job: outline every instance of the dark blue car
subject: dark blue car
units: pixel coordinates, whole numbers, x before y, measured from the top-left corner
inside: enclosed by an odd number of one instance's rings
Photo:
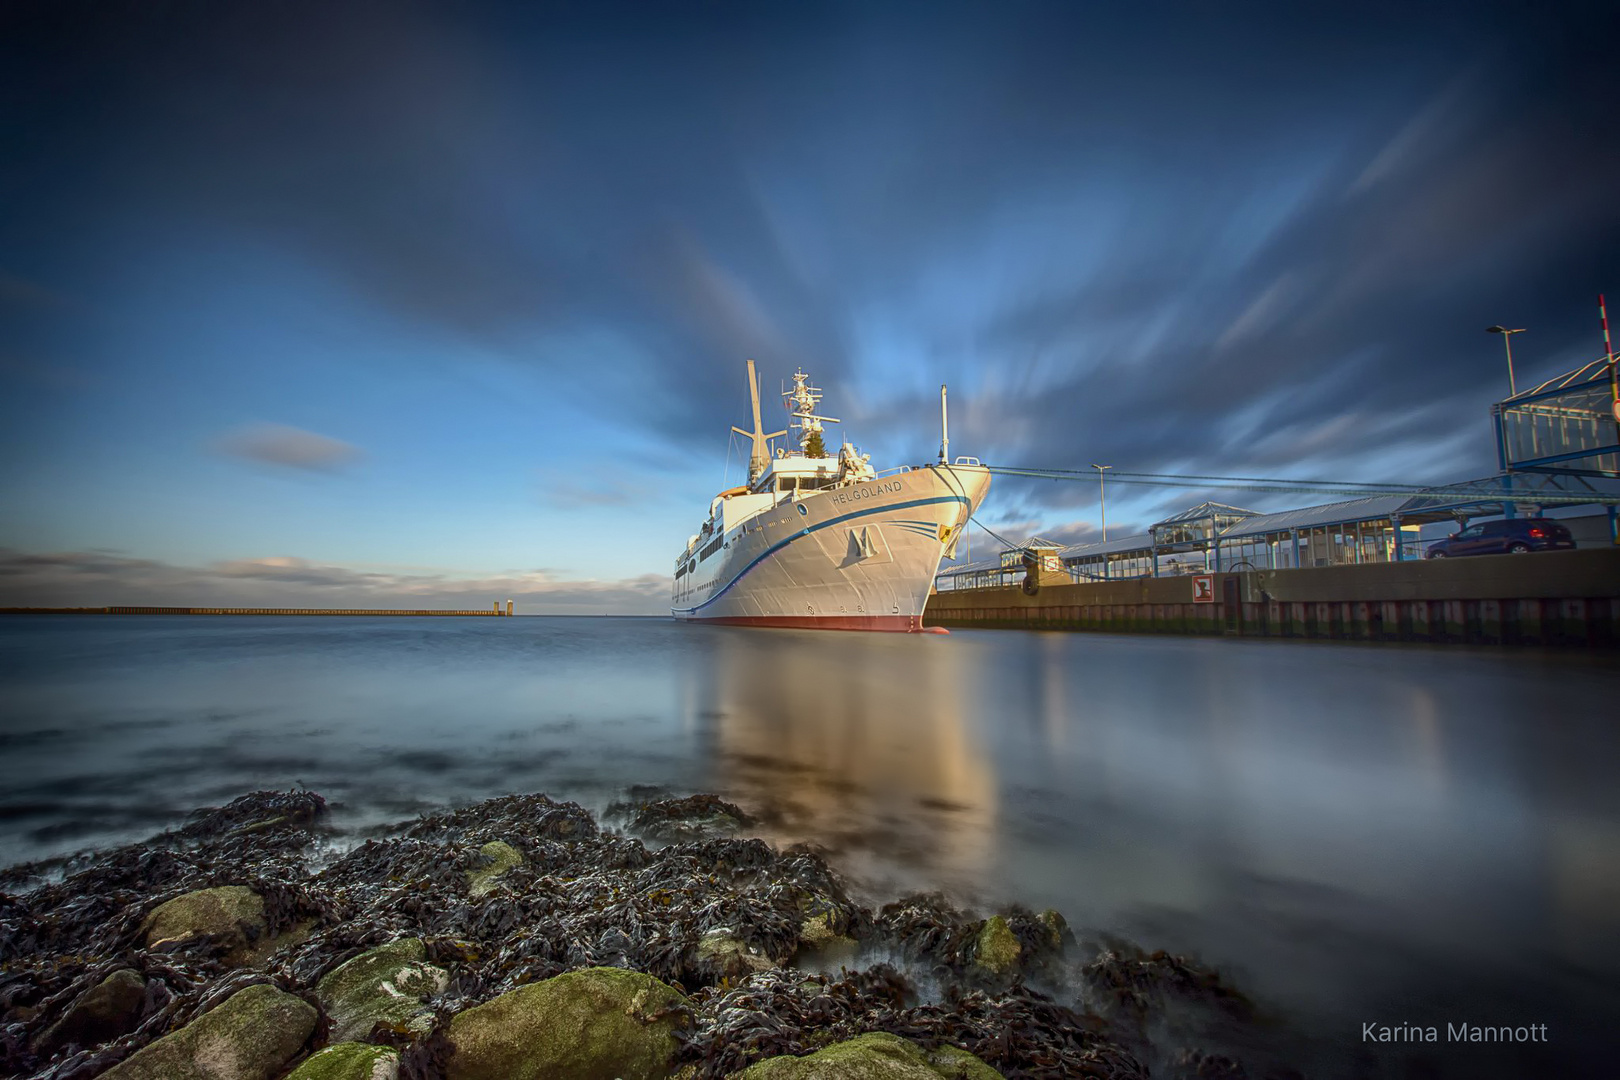
[[[1576,545],[1568,528],[1554,520],[1542,518],[1519,518],[1488,522],[1472,525],[1432,545],[1426,554],[1429,559],[1492,554],[1512,554],[1543,550],[1574,549]]]

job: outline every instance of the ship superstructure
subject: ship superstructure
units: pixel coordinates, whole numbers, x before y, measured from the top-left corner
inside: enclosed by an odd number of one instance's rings
[[[943,439],[938,463],[877,472],[853,444],[841,440],[835,452],[827,446],[826,425],[841,422],[818,412],[822,393],[801,370],[783,396],[790,418],[788,429],[766,434],[761,423],[757,374],[752,360],[748,362],[753,430],[733,429],[751,442],[748,483],[716,494],[703,524],[676,560],[672,607],[675,618],[765,626],[920,631],[924,607],[941,558],[951,553],[989,487],[989,474],[975,458],[959,458],[948,464],[948,437]],[[770,441],[787,435],[794,431],[798,448],[773,448]]]

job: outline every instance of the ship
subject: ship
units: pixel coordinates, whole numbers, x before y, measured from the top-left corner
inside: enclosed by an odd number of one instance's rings
[[[988,490],[991,475],[977,458],[950,458],[946,387],[941,387],[942,442],[936,463],[877,471],[854,445],[842,439],[835,453],[828,448],[825,425],[842,423],[817,411],[823,394],[800,369],[782,396],[791,418],[788,429],[766,434],[761,421],[759,383],[753,360],[747,362],[753,430],[731,429],[750,442],[748,483],[721,491],[711,501],[706,518],[675,561],[671,611],[677,620],[763,627],[918,632],[941,558],[951,557]],[[774,446],[772,440],[789,437],[789,429],[796,434],[797,448]]]

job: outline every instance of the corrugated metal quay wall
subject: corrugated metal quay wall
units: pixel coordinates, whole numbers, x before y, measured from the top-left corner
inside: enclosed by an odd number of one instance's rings
[[[1440,560],[1213,574],[1213,602],[1195,603],[1193,576],[1078,584],[1041,584],[1032,596],[1018,586],[950,591],[931,595],[924,616],[925,625],[964,628],[1009,628],[1391,641],[1620,647],[1620,548]]]

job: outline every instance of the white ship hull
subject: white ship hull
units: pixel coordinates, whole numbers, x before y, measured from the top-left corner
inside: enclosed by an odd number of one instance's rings
[[[827,490],[776,496],[777,501],[700,544],[676,576],[672,612],[677,619],[760,626],[901,631],[921,631],[923,613],[942,555],[952,546],[989,489],[989,472],[974,463],[922,467]]]

